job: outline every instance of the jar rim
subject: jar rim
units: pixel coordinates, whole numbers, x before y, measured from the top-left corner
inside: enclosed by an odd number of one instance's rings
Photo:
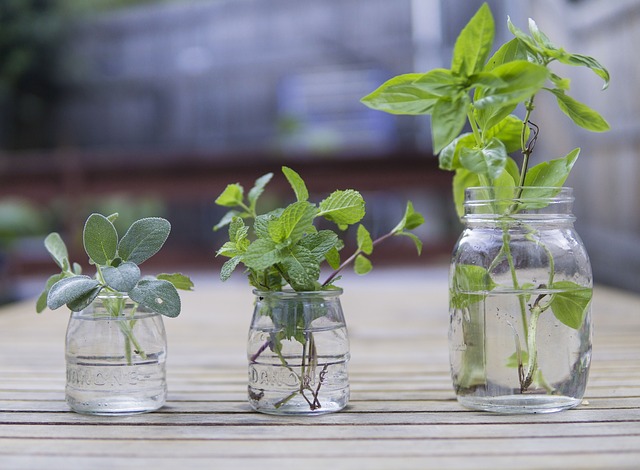
[[[313,297],[335,297],[340,295],[343,293],[343,289],[339,288],[333,288],[329,290],[305,291],[296,291],[292,289],[285,289],[281,291],[265,291],[258,289],[253,289],[252,292],[256,297],[265,297],[288,298]]]

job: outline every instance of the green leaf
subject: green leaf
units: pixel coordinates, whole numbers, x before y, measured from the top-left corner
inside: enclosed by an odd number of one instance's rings
[[[339,251],[337,247],[333,247],[335,248],[332,248],[326,253],[325,258],[327,262],[332,269],[338,269],[341,263],[341,260]]]
[[[506,149],[507,153],[511,153],[521,149],[521,137],[523,125],[522,121],[517,117],[513,115],[509,115],[504,118],[494,126],[486,130],[484,134],[485,139],[489,140],[494,137],[502,141]],[[526,131],[525,140],[527,140],[530,132],[529,128],[527,126]]]
[[[463,264],[456,264],[452,281],[452,288],[450,300],[452,306],[459,309],[468,307],[470,304],[478,302],[484,299],[489,291],[493,290],[497,286],[486,269],[479,266]]]
[[[373,242],[369,232],[364,226],[360,224],[357,230],[357,248],[369,256],[373,251]]]
[[[453,187],[453,196],[457,214],[461,219],[464,215],[464,197],[466,188],[471,187],[482,186],[478,175],[464,168],[460,168],[456,170],[452,183]]]
[[[237,183],[227,185],[225,189],[215,201],[216,204],[221,206],[228,207],[235,207],[243,203],[244,191],[243,187]]]
[[[305,236],[298,244],[310,251],[313,255],[317,263],[321,263],[326,257],[328,253],[338,245],[339,241],[337,234],[330,230],[320,230],[322,231]]]
[[[221,269],[220,277],[223,282],[229,279],[231,275],[238,265],[243,259],[239,256],[235,256],[224,263]]]
[[[55,310],[63,305],[68,304],[88,294],[96,288],[101,285],[97,280],[86,276],[73,276],[61,279],[51,286],[47,298],[47,305],[51,310]]]
[[[579,329],[582,325],[585,317],[588,311],[588,307],[592,297],[592,289],[583,287],[570,281],[558,281],[553,283],[552,289],[561,291],[554,293],[550,302],[550,306],[555,316],[559,321],[573,329]]]
[[[465,81],[461,78],[454,75],[450,70],[438,68],[421,75],[420,77],[415,80],[414,85],[419,87],[431,95],[441,98],[450,98],[459,94],[464,87]]]
[[[411,201],[407,201],[407,203],[404,215],[402,219],[391,232],[396,233],[401,232],[405,230],[412,230],[422,225],[425,221],[423,216],[419,213],[415,211],[413,205]]]
[[[240,217],[243,213],[239,211],[235,210],[230,210],[225,214],[217,224],[213,227],[213,231],[216,231],[223,227],[227,225],[236,217]]]
[[[484,69],[486,71],[491,71],[498,66],[518,60],[522,60],[529,61],[529,55],[526,48],[521,41],[514,37],[514,39],[502,45],[488,61]]]
[[[356,258],[354,264],[354,270],[356,274],[360,275],[364,275],[371,271],[373,266],[370,260],[360,253]]]
[[[54,284],[60,280],[65,278],[69,276],[66,272],[63,272],[50,276],[46,282],[45,288],[38,298],[36,302],[36,312],[41,313],[47,306],[47,298],[49,291]]]
[[[460,152],[460,162],[465,168],[474,173],[488,177],[492,180],[496,180],[504,170],[508,156],[504,144],[496,138],[492,138],[483,149],[474,149],[462,148]]]
[[[281,254],[275,242],[269,239],[258,239],[251,243],[247,250],[242,257],[242,262],[250,269],[257,271],[263,270],[281,261]]]
[[[277,242],[281,242],[286,239],[294,242],[298,240],[308,233],[314,232],[313,224],[313,220],[317,213],[317,208],[311,203],[304,201],[300,201],[287,206],[278,219],[278,224],[273,224],[274,227],[279,227],[273,234],[270,225],[269,230],[273,240]]]
[[[231,222],[229,226],[229,237],[230,241],[236,244],[247,238],[248,234],[249,227],[246,226],[243,219],[239,217],[235,217]]]
[[[365,216],[365,201],[359,192],[354,190],[349,189],[347,190],[337,190],[330,194],[327,198],[320,202],[319,206],[320,212],[316,215],[322,216],[338,225],[350,225],[358,222]]]
[[[415,234],[408,232],[406,232],[402,231],[404,232],[400,232],[393,234],[399,236],[404,236],[408,237],[413,241],[415,246],[417,250],[418,255],[421,255],[423,244],[421,240]]]
[[[492,48],[495,31],[494,21],[489,7],[485,2],[458,35],[454,48],[451,69],[455,73],[464,76],[468,76],[482,69]]]
[[[297,291],[304,291],[315,290],[315,285],[320,273],[320,267],[313,254],[308,250],[302,246],[296,245],[286,253],[281,262],[287,275],[287,279],[292,288]]]
[[[399,114],[416,115],[429,114],[438,98],[438,96],[425,90],[426,87],[415,82],[425,74],[413,74],[399,75],[387,81],[370,94],[361,99],[362,103],[371,108],[393,114]]]
[[[295,193],[297,201],[307,201],[309,197],[309,194],[304,181],[297,172],[283,165],[282,171]]]
[[[434,153],[438,154],[441,150],[455,139],[460,134],[466,123],[467,117],[467,111],[469,103],[469,97],[463,93],[451,99],[441,99],[437,101],[432,111],[432,137]]]
[[[118,244],[118,235],[113,223],[101,214],[94,213],[90,215],[85,224],[83,232],[83,241],[85,250],[90,259],[100,265],[105,265],[115,258]]]
[[[517,104],[528,99],[542,88],[549,76],[549,72],[546,67],[526,61],[520,60],[509,62],[496,67],[492,72],[503,80],[508,85],[498,88],[485,90],[483,96],[474,102],[474,106],[479,109],[494,107],[502,108],[511,105]]]
[[[171,282],[164,280],[141,280],[129,293],[129,297],[137,303],[150,309],[155,312],[168,317],[176,317],[180,314],[181,308],[181,301],[175,286]]]
[[[194,287],[194,284],[191,279],[187,276],[180,273],[170,273],[172,274],[165,273],[156,275],[157,279],[161,280],[165,280],[172,283],[177,289],[188,291],[192,291]]]
[[[66,246],[64,242],[58,233],[54,232],[45,237],[44,244],[46,249],[60,268],[64,270],[68,270],[70,266],[68,256],[68,251]]]
[[[154,255],[161,249],[168,237],[171,229],[171,225],[166,219],[155,217],[141,219],[133,223],[123,237],[118,245],[118,253],[123,260],[132,262],[139,265]]]
[[[552,89],[551,91],[555,96],[559,106],[563,113],[567,115],[574,123],[583,128],[593,132],[605,132],[611,129],[606,120],[598,113],[586,105],[579,102],[565,93],[562,89]]]
[[[507,20],[509,31],[527,48],[529,52],[535,55],[536,57],[545,55],[543,49],[538,45],[534,39],[515,26],[511,21],[509,16]]]
[[[558,188],[562,186],[567,178],[580,153],[580,149],[576,148],[564,157],[541,163],[529,169],[525,178],[525,188],[522,194],[522,199],[528,199],[547,198],[553,195],[549,193],[549,188]]]
[[[103,285],[98,285],[89,291],[75,299],[67,303],[68,308],[72,311],[78,312],[88,307],[95,299],[99,294],[103,288]]]
[[[459,156],[461,148],[473,148],[477,145],[475,137],[472,133],[464,133],[455,139],[449,144],[442,149],[438,156],[439,160],[439,168],[445,170],[455,170],[462,167],[459,160]]]
[[[264,191],[265,187],[272,178],[274,173],[267,173],[259,178],[255,181],[254,185],[248,194],[248,199],[251,209],[255,210],[256,205],[259,198]],[[242,190],[240,196],[240,201],[242,201]]]
[[[139,268],[135,263],[129,262],[125,262],[115,267],[108,266],[101,269],[104,280],[109,287],[119,292],[128,292],[135,287],[140,278],[141,273]]]

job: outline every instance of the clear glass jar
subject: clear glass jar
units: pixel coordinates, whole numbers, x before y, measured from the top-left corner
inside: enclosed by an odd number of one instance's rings
[[[165,404],[167,391],[165,367],[167,344],[162,316],[139,305],[123,295],[100,295],[90,306],[79,312],[71,312],[66,335],[66,401],[72,410],[80,413],[106,415],[141,413],[156,410]]]
[[[349,382],[347,366],[349,359],[349,339],[340,301],[341,289],[315,292],[267,292],[255,291],[255,306],[248,338],[248,397],[250,405],[257,411],[273,414],[304,415],[313,415],[338,411],[347,405],[349,398]]]
[[[559,411],[577,406],[581,401],[586,387],[591,357],[591,319],[592,273],[587,252],[573,225],[571,188],[542,188],[527,187],[514,189],[470,188],[465,193],[465,228],[454,249],[450,272],[450,320],[449,337],[452,380],[458,401],[468,408],[506,413],[534,413]]]

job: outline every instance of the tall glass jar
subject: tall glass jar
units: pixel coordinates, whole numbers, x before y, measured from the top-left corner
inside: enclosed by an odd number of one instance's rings
[[[347,367],[349,359],[349,339],[340,301],[341,289],[312,292],[267,292],[255,291],[255,306],[248,338],[248,397],[250,405],[257,411],[273,414],[302,415],[313,415],[338,411],[345,407],[349,399],[349,381]]]
[[[454,249],[450,271],[450,320],[449,337],[452,380],[459,403],[469,408],[506,413],[534,413],[559,411],[577,406],[581,401],[586,387],[591,357],[591,318],[592,274],[588,255],[573,225],[571,188],[546,188],[525,187],[516,189],[470,188],[465,193],[465,228]]]
[[[166,337],[162,316],[139,305],[124,295],[101,295],[83,311],[71,313],[66,335],[66,365],[67,371],[66,400],[71,409],[79,413],[109,415],[149,412],[158,409],[165,403],[167,392],[165,366],[167,347]]]

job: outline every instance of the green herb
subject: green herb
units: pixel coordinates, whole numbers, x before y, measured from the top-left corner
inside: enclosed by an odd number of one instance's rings
[[[318,229],[314,224],[319,219],[329,220],[343,230],[360,222],[365,214],[365,201],[359,192],[351,189],[335,191],[317,204],[309,202],[309,194],[305,183],[298,173],[287,167],[283,167],[282,171],[294,192],[297,200],[285,207],[276,209],[264,214],[258,214],[256,210],[258,199],[273,176],[271,172],[259,178],[245,199],[244,188],[238,184],[230,184],[216,200],[217,205],[232,208],[214,228],[215,230],[228,225],[229,240],[217,251],[217,255],[231,258],[222,266],[221,279],[226,281],[239,264],[244,264],[251,285],[263,291],[280,291],[287,285],[295,291],[314,291],[332,288],[338,274],[347,266],[353,263],[355,273],[365,274],[373,268],[369,257],[378,244],[393,236],[405,236],[412,239],[420,254],[423,244],[416,235],[410,232],[424,223],[423,216],[414,211],[412,203],[408,201],[403,218],[390,232],[374,240],[367,229],[361,223],[357,227],[357,250],[342,263],[340,252],[345,244],[334,230]],[[324,262],[335,270],[323,283],[319,282],[321,267]],[[252,228],[246,221],[252,221]]]
[[[518,28],[508,19],[508,27],[515,39],[501,45],[491,57],[495,32],[494,20],[489,7],[485,2],[461,31],[454,46],[450,69],[438,68],[425,73],[413,73],[396,76],[362,99],[363,103],[371,108],[394,114],[430,115],[433,149],[438,156],[440,169],[454,171],[453,192],[457,212],[462,217],[465,188],[476,186],[488,187],[494,195],[509,194],[511,198],[549,198],[563,185],[578,157],[580,149],[574,149],[565,156],[528,167],[540,129],[531,119],[537,93],[548,92],[554,96],[560,110],[578,126],[593,132],[609,131],[609,125],[599,113],[569,95],[570,82],[550,69],[552,63],[588,68],[604,81],[603,90],[609,85],[609,72],[595,59],[585,55],[570,53],[555,44],[541,31],[533,20],[529,19],[529,35]],[[538,302],[529,307],[531,315],[528,331],[527,371],[520,377],[523,392],[538,374],[535,350],[535,334],[537,317],[549,307],[560,322],[574,329],[580,328],[591,298],[591,291],[569,281],[555,282],[552,261],[548,288],[565,291],[554,295],[548,303]],[[498,286],[490,278],[490,270],[475,266],[459,266],[453,275],[452,306],[461,308],[483,300],[484,295],[469,295],[459,286],[474,286],[482,284],[486,293]],[[508,249],[509,238],[506,223],[502,249],[494,262],[506,259],[511,270],[514,288],[519,288],[514,264]],[[531,204],[509,203],[494,209],[506,219],[518,211],[535,208]],[[520,165],[509,155],[518,151],[522,157]],[[518,106],[522,106],[524,114],[522,119],[513,114]],[[522,316],[526,321],[525,300],[521,299]],[[462,132],[468,126],[470,132]]]
[[[41,313],[45,308],[56,309],[66,304],[71,311],[80,311],[93,302],[100,293],[115,293],[126,294],[135,302],[155,312],[170,317],[178,317],[181,307],[180,298],[176,289],[192,290],[193,284],[187,276],[180,274],[160,274],[156,278],[142,277],[139,265],[154,255],[161,249],[168,237],[171,228],[169,222],[162,218],[143,218],[133,223],[120,240],[113,222],[117,217],[117,213],[107,217],[94,213],[89,216],[83,229],[83,244],[90,263],[96,267],[96,274],[92,277],[83,274],[79,263],[70,264],[66,245],[58,233],[52,233],[47,236],[44,243],[47,250],[62,271],[50,277],[36,304],[37,313]],[[114,315],[122,313],[117,310]]]

